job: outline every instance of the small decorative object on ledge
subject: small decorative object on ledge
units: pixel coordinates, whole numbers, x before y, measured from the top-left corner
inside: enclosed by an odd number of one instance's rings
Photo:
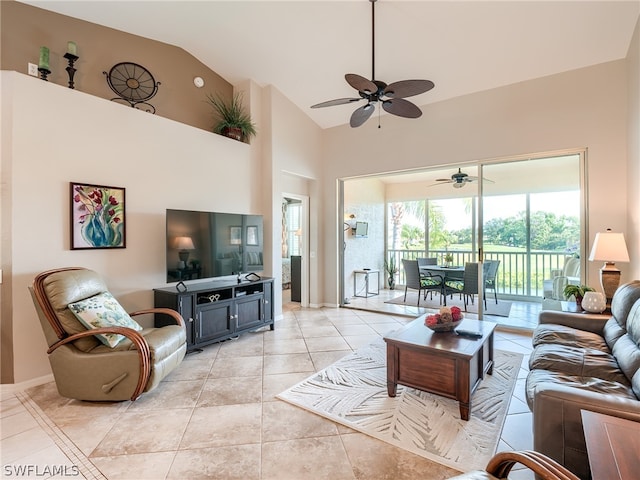
[[[155,107],[147,102],[151,98],[156,95],[160,82],[156,82],[151,73],[144,66],[129,62],[123,62],[113,66],[109,72],[103,71],[103,73],[107,78],[107,82],[109,86],[119,97],[110,99],[117,102],[124,100],[133,108],[144,109],[139,107],[145,104],[144,110],[150,113],[156,113]]]
[[[40,73],[40,78],[45,81],[48,81],[47,77],[51,72],[49,65],[49,59],[50,53],[49,48],[43,46],[40,47],[40,51],[38,69]]]
[[[69,77],[69,81],[68,85],[70,89],[75,89],[74,84],[74,77],[76,70],[74,67],[74,62],[78,60],[77,51],[77,46],[75,42],[69,40],[67,48],[67,51],[64,56],[68,61],[68,65],[66,68]]]

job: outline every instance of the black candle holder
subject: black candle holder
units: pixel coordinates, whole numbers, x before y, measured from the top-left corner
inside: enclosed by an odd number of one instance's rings
[[[45,81],[48,81],[47,76],[52,72],[48,69],[44,68],[38,68],[38,70],[40,73],[40,78]]]
[[[80,57],[67,52],[64,56],[68,61],[68,65],[66,68],[67,74],[68,72],[69,80],[68,85],[70,89],[74,89],[74,77],[76,70],[74,67],[74,62]]]

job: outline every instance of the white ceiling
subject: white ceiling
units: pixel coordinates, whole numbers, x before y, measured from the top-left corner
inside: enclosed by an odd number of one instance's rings
[[[387,83],[408,79],[429,79],[437,85],[429,92],[409,99],[417,104],[422,105],[480,91],[626,57],[635,24],[640,12],[640,0],[624,1],[460,1],[378,0],[376,4],[376,79]],[[325,100],[358,96],[343,78],[347,72],[371,78],[371,3],[367,0],[312,1],[243,1],[65,1],[46,0],[22,2],[181,47],[233,84],[250,78],[261,85],[273,85],[323,128],[347,124],[353,110],[362,103],[314,109],[308,107]]]

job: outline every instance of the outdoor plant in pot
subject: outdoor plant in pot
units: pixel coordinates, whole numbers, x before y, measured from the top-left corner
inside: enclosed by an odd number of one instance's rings
[[[572,296],[575,297],[576,303],[578,310],[582,310],[581,304],[585,293],[589,291],[594,291],[594,289],[586,285],[579,285],[569,284],[564,287],[563,293],[566,299],[568,299]]]
[[[395,290],[395,274],[399,271],[396,264],[395,258],[392,254],[388,259],[385,259],[384,264],[384,269],[387,274],[387,283],[390,290]]]
[[[252,122],[250,114],[244,110],[242,99],[242,95],[239,93],[235,93],[230,101],[225,100],[222,96],[209,94],[207,97],[208,102],[214,110],[216,116],[219,121],[213,128],[213,132],[233,138],[240,141],[249,141],[251,137],[255,136],[257,132],[255,126]]]

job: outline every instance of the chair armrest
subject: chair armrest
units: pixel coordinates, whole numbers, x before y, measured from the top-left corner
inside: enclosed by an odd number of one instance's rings
[[[604,326],[611,316],[606,315],[586,313],[581,313],[563,312],[552,310],[543,310],[539,312],[538,319],[538,324],[556,324],[565,326],[602,335]]]
[[[106,327],[83,331],[64,338],[55,343],[47,350],[47,354],[50,354],[61,346],[73,342],[77,339],[98,334],[119,334],[124,336],[129,339],[136,348],[140,364],[140,373],[137,385],[131,397],[132,402],[140,396],[147,384],[151,374],[151,362],[149,345],[145,338],[137,331],[133,329],[125,327],[117,327]]]
[[[172,309],[166,308],[150,308],[129,313],[130,316],[134,316],[146,314],[153,314],[157,313],[161,314],[165,314],[173,318],[179,326],[184,326],[185,324],[183,317],[176,311]]]
[[[640,400],[611,395],[555,384],[546,384],[537,386],[534,393],[533,408],[533,427],[534,449],[561,462],[579,476],[588,473],[586,444],[582,423],[581,410],[586,410],[640,422]]]
[[[504,452],[497,453],[489,462],[485,471],[498,478],[506,478],[514,465],[519,463],[527,467],[543,480],[579,480],[579,478],[554,460],[538,452],[526,451]]]

